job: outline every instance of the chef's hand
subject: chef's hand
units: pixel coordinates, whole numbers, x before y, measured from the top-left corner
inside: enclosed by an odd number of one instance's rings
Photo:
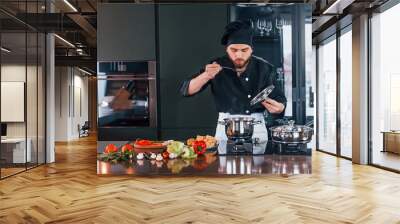
[[[220,65],[215,62],[211,63],[213,64],[207,64],[205,67],[205,71],[195,78],[194,78],[190,81],[187,94],[190,95],[192,95],[200,91],[202,87],[215,77],[221,70],[222,68]]]
[[[272,99],[269,98],[262,102],[262,105],[272,114],[279,114],[283,112],[285,108],[284,104],[283,104]]]
[[[215,62],[211,63],[213,64],[207,64],[205,67],[205,71],[204,73],[207,79],[209,80],[214,79],[214,78],[222,69],[222,67],[218,64]]]

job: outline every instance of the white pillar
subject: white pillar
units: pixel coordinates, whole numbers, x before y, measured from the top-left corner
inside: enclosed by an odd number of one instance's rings
[[[54,34],[50,33],[46,35],[46,163],[51,163],[55,162],[55,146],[54,142],[55,130],[55,45]],[[55,11],[54,4],[50,1],[46,1],[46,11],[50,13]]]
[[[46,110],[46,116],[47,114],[46,121],[46,141],[47,145],[46,152],[46,163],[50,163],[55,162],[55,146],[54,142],[55,130],[55,48],[54,34],[49,33],[46,37],[47,52],[46,53],[47,66],[46,77],[46,98],[47,96],[46,103],[47,103]]]
[[[361,164],[368,164],[368,15],[363,15],[353,20],[352,29],[352,53],[353,51],[352,60],[353,64],[352,69],[353,69],[352,90],[353,97],[352,106],[352,159],[354,163]]]

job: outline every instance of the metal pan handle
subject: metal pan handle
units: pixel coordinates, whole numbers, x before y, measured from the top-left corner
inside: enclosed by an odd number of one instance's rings
[[[218,121],[218,124],[226,126],[224,125],[228,124],[224,121]]]
[[[254,125],[261,124],[263,122],[259,120],[260,121],[253,121],[252,124]]]

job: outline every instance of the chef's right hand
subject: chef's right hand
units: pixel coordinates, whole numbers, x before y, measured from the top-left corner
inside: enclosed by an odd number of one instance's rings
[[[205,74],[206,78],[210,80],[215,78],[214,77],[222,70],[222,67],[218,64],[215,62],[211,63],[213,64],[207,64],[205,67]]]

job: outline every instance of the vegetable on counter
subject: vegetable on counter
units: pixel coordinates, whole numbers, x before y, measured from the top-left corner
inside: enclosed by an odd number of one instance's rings
[[[121,152],[120,156],[121,156],[120,160],[128,160],[133,158],[134,152],[134,147],[130,144],[126,144],[121,147]]]
[[[144,158],[144,154],[142,153],[138,153],[140,154],[137,154],[136,158],[139,160],[143,160]]]
[[[207,147],[205,148],[209,148],[214,147],[217,145],[217,141],[215,137],[208,135],[204,136],[200,135],[197,135],[196,138],[191,138],[187,140],[187,145],[192,146],[194,141],[200,141],[200,140],[205,142]]]
[[[164,159],[168,159],[170,155],[170,154],[168,151],[164,151],[162,154],[162,155]]]
[[[183,142],[177,141],[172,141],[167,147],[167,152],[169,153],[173,153],[178,156],[182,154],[183,152],[183,151],[185,144]]]
[[[116,153],[118,151],[118,147],[116,145],[112,144],[108,144],[105,148],[104,153],[108,154],[111,153]]]
[[[207,146],[205,141],[201,140],[195,140],[192,145],[194,152],[198,155],[203,155],[206,151]]]
[[[174,153],[170,153],[169,155],[169,159],[173,159],[177,158],[177,155]]]
[[[100,160],[115,162],[136,160],[138,164],[143,163],[143,159],[149,160],[152,163],[158,162],[162,165],[163,160],[167,162],[173,160],[184,160],[188,162],[201,156],[203,158],[207,151],[209,147],[215,147],[217,143],[216,139],[210,135],[202,136],[198,135],[196,138],[192,138],[184,142],[174,140],[160,141],[154,141],[147,139],[138,139],[135,141],[121,146],[120,148],[113,144],[109,144],[105,147],[104,152],[99,157]]]
[[[192,147],[186,146],[184,146],[183,152],[182,156],[181,154],[182,159],[193,159],[197,157],[197,155]]]
[[[162,143],[158,143],[150,140],[144,139],[140,140],[136,140],[135,144],[139,146],[163,146],[163,144]]]
[[[102,155],[99,156],[100,160],[105,161],[117,162],[120,161],[127,161],[133,158],[134,154],[134,147],[130,144],[126,144],[122,146],[120,150],[119,149],[116,145],[112,144],[107,144]]]
[[[144,140],[138,140],[137,139],[136,144],[144,146],[149,145],[153,144],[152,143],[152,141],[143,139]]]
[[[162,155],[161,154],[157,154],[156,159],[155,157],[156,161],[162,161],[163,159]]]
[[[132,145],[130,144],[126,144],[122,146],[121,151],[122,153],[133,152],[134,149]]]

